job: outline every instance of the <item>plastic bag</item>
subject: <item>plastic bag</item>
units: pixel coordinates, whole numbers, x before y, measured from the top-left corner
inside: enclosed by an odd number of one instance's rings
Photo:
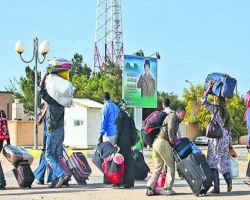
[[[238,156],[236,157],[232,157],[230,154],[229,157],[230,161],[231,173],[231,177],[234,179],[238,177],[239,175],[239,169],[238,160]]]

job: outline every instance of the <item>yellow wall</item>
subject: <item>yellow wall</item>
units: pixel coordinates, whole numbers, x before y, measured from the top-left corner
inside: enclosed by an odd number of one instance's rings
[[[34,122],[32,121],[8,121],[8,125],[10,136],[10,140],[12,145],[21,146],[34,146]],[[41,146],[42,144],[42,125],[38,125],[38,146]]]

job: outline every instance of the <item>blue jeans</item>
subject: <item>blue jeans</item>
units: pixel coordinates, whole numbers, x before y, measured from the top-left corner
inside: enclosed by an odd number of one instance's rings
[[[53,171],[52,178],[52,184],[60,178],[66,175],[66,174],[60,166],[59,163],[59,157],[62,156],[63,156],[63,149],[62,144],[64,140],[64,128],[63,126],[53,131],[49,134],[47,134],[46,149],[45,153],[47,162],[49,163]]]
[[[44,176],[47,164],[47,162],[44,156],[44,154],[42,151],[40,158],[39,166],[38,166],[34,172],[35,179],[38,181],[44,181]]]
[[[47,133],[46,119],[44,119],[43,122],[43,130],[42,143],[45,147],[46,144],[47,136],[46,132]]]

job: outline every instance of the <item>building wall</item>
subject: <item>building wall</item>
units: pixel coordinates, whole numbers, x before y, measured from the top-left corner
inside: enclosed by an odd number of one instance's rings
[[[100,136],[100,110],[102,109],[88,109],[88,110],[89,113],[87,122],[88,120],[87,128],[88,126],[87,132],[88,142],[88,146],[96,146],[98,143],[98,139]]]
[[[65,136],[64,145],[66,146],[77,147],[81,147],[88,148],[86,147],[96,146],[98,142],[100,123],[100,109],[88,108],[82,106],[76,105],[74,107],[68,108],[65,109]],[[82,125],[76,126],[74,123],[75,120],[79,120],[82,121]]]
[[[11,120],[12,118],[12,93],[10,92],[6,92],[0,91],[0,109],[4,110],[6,114],[7,120]]]
[[[14,104],[13,102],[12,105],[12,120],[21,120],[28,121],[28,117],[24,112],[23,103],[20,103],[19,100],[15,100]]]
[[[12,145],[21,146],[34,146],[34,122],[32,121],[8,121],[8,125],[10,137],[10,140]],[[42,125],[39,125],[38,128],[38,146],[41,146],[42,144]]]

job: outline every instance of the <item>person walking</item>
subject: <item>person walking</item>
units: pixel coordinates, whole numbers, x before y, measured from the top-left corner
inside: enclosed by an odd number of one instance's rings
[[[177,139],[178,137],[177,133],[179,128],[179,124],[182,122],[185,117],[186,113],[186,109],[182,106],[179,106],[174,113],[169,113],[171,114],[167,115],[162,124],[164,127],[161,128],[159,135],[153,144],[153,149],[155,156],[155,160],[156,166],[154,171],[151,177],[148,181],[147,183],[147,187],[145,192],[147,196],[149,196],[153,195],[153,190],[160,174],[165,166],[167,167],[167,176],[164,187],[165,191],[165,195],[174,195],[176,194],[174,190],[172,188],[174,182],[175,176],[175,162],[173,154],[171,149],[170,144],[173,140]]]
[[[0,110],[0,116],[1,120],[0,127],[1,125],[0,138],[0,154],[3,148],[3,144],[6,139],[8,145],[9,143],[10,145],[10,138],[9,134],[7,121],[5,112],[3,111],[5,110]],[[5,189],[6,185],[6,182],[4,174],[2,168],[1,161],[0,163],[0,189]],[[1,122],[3,121],[6,121],[6,123]]]
[[[115,121],[118,115],[119,111],[119,107],[111,100],[110,99],[110,95],[108,92],[104,92],[103,95],[103,101],[104,105],[100,112],[100,136],[98,139],[99,143],[108,141],[114,144],[115,140],[116,130],[117,126],[115,123]]]
[[[35,182],[39,185],[44,185],[44,177],[47,164],[47,163],[46,159],[44,155],[45,155],[46,144],[47,136],[47,130],[46,121],[45,117],[47,109],[47,104],[45,101],[43,104],[42,113],[38,121],[38,125],[43,124],[43,128],[42,143],[43,144],[42,151],[40,158],[39,166],[34,170]]]
[[[63,146],[62,146],[64,139],[64,119],[65,107],[60,104],[55,100],[51,97],[49,95],[47,92],[45,83],[45,79],[47,75],[46,73],[45,75],[41,81],[40,85],[41,89],[40,90],[40,94],[43,100],[47,102],[46,120],[47,132],[47,136],[45,154],[46,159],[50,165],[52,169],[53,172],[52,177],[52,181],[50,187],[53,188],[58,188],[62,186],[64,181],[68,180],[68,176],[62,168],[60,167],[59,162],[59,157],[64,155],[63,154]]]
[[[214,174],[214,189],[210,192],[213,193],[220,194],[220,186],[219,173],[223,174],[223,176],[227,184],[227,192],[230,192],[232,189],[232,185],[231,170],[229,160],[229,152],[232,147],[232,140],[230,128],[231,124],[230,115],[226,107],[226,102],[225,98],[214,96],[214,105],[207,101],[208,93],[211,89],[214,83],[210,80],[208,88],[204,93],[203,97],[201,98],[201,102],[203,106],[207,108],[212,114],[214,118],[219,124],[222,128],[223,134],[222,138],[209,138],[208,143],[207,161]]]
[[[156,127],[161,126],[166,116],[172,112],[173,112],[170,107],[170,100],[168,98],[164,98],[162,102],[162,106],[163,110],[159,113],[155,120],[151,125],[154,127]],[[143,141],[147,146],[147,150],[151,150],[150,149],[156,137],[159,132],[160,128],[157,128],[153,130],[152,133],[145,135],[143,139],[145,140]]]
[[[247,109],[244,115],[243,120],[246,121],[246,125],[248,132],[248,136],[247,147],[249,151],[250,147],[250,91],[248,91],[244,98],[245,104]],[[248,177],[248,179],[244,181],[245,184],[250,185],[250,159],[248,162],[248,166],[246,172],[246,177]]]
[[[114,147],[119,147],[120,149],[119,153],[123,154],[124,160],[124,168],[123,183],[121,184],[116,184],[113,186],[128,188],[134,187],[134,177],[133,160],[131,151],[132,143],[132,126],[133,121],[126,107],[127,105],[126,101],[122,98],[119,104],[120,111],[117,118],[116,123],[117,127],[117,131],[114,144]]]

